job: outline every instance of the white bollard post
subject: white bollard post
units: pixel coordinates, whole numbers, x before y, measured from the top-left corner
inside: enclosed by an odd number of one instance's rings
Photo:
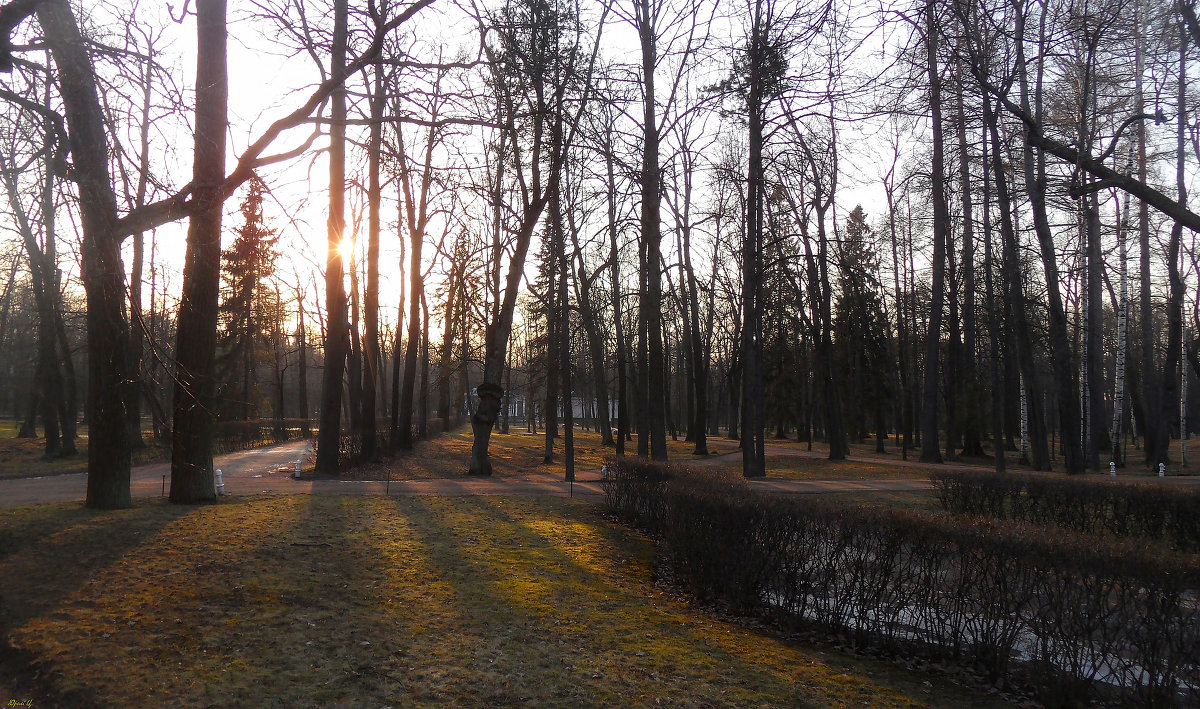
[[[603,464],[602,469],[602,479],[607,481],[609,472],[608,470],[608,466]]]
[[[215,473],[216,488],[218,497],[225,495],[225,487],[223,481],[222,469],[217,469],[213,472]]]
[[[1165,463],[1160,462],[1158,465],[1158,477],[1165,477],[1166,468]]]
[[[1109,472],[1110,476],[1115,477],[1117,474],[1117,466],[1115,461],[1110,461],[1110,467]]]
[[[295,462],[295,466],[294,479],[301,479],[302,469],[302,460],[298,458]]]

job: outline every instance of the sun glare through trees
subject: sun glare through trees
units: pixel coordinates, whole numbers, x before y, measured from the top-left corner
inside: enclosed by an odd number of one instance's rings
[[[27,501],[81,498],[93,510],[125,510],[152,493],[184,506],[215,502],[254,474],[320,482],[455,478],[476,492],[515,478],[582,485],[628,523],[661,535],[690,591],[746,612],[857,633],[877,644],[944,648],[1003,686],[1017,680],[1050,705],[1085,696],[1168,705],[1197,700],[1196,622],[1181,651],[1156,632],[1196,620],[1195,586],[1163,569],[1197,568],[1190,431],[1200,420],[1200,212],[1191,206],[1200,178],[1200,25],[1195,0],[398,0],[198,0],[187,2],[0,0],[0,482],[82,472],[79,491],[32,487]],[[882,510],[845,518],[865,559],[898,547],[931,554],[929,566],[889,566],[893,612],[929,620],[877,624],[874,608],[840,608],[800,581],[743,577],[709,558],[758,559],[750,517],[792,541],[757,568],[809,564],[794,544],[830,549],[834,511],[784,504],[768,494],[818,478],[867,480]],[[1011,570],[1026,594],[971,597],[1002,615],[950,616],[926,590],[968,557],[990,584]],[[1021,605],[1057,594],[1054,607],[1095,602],[1111,612],[1086,631]],[[1126,536],[1152,538],[1164,554],[1152,570],[1120,566]],[[265,472],[215,457],[257,445],[294,457]],[[1116,633],[1145,599],[1173,598],[1143,636]],[[1063,546],[1043,547],[1008,522],[1070,530]],[[965,514],[996,518],[996,540],[954,531]],[[846,575],[868,573],[848,564],[827,586],[866,604]],[[1110,566],[1118,592],[1070,584]],[[703,518],[720,538],[700,549],[685,537]],[[1103,521],[1079,519],[1066,499],[1090,501]],[[1088,534],[1101,539],[1077,567],[1064,549],[1089,549]],[[375,506],[347,514],[357,520],[385,519]],[[1055,671],[1011,672],[1009,660]],[[1063,697],[1045,688],[1066,677]]]

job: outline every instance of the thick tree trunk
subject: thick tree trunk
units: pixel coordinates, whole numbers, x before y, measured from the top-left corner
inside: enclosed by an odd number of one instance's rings
[[[640,304],[640,317],[646,338],[646,365],[641,373],[646,391],[645,429],[648,437],[650,459],[662,461],[667,459],[664,363],[662,331],[661,238],[661,186],[659,162],[659,129],[656,113],[654,75],[657,62],[654,19],[651,15],[651,2],[641,2],[637,5],[639,15],[637,25],[640,40],[644,96],[643,109],[643,157],[641,175],[641,237],[645,250],[644,294]]]
[[[108,168],[108,142],[94,74],[86,46],[67,0],[43,0],[35,10],[59,73],[60,90],[65,110],[82,222],[81,273],[87,295],[89,424],[90,432],[86,505],[93,508],[110,509],[130,506],[129,474],[132,448],[128,430],[126,408],[126,387],[130,374],[128,359],[128,325],[121,307],[125,299],[124,276],[117,225],[116,201]]]
[[[320,475],[336,475],[339,471],[339,446],[341,435],[341,403],[348,345],[347,302],[344,283],[345,267],[341,257],[341,244],[346,235],[345,206],[346,91],[343,83],[330,94],[331,111],[329,160],[330,174],[329,185],[330,199],[327,226],[326,284],[326,304],[327,324],[324,345],[324,363],[322,378],[320,422],[318,434],[316,470]],[[346,63],[347,45],[347,0],[333,0],[334,24],[332,42],[331,66],[335,72],[341,72]]]
[[[213,414],[215,386],[215,352],[221,258],[221,226],[223,201],[220,190],[224,178],[228,88],[226,58],[226,8],[224,0],[197,1],[197,88],[193,196],[204,207],[190,218],[182,295],[178,317],[170,498],[172,503],[193,504],[216,499],[212,459]]]

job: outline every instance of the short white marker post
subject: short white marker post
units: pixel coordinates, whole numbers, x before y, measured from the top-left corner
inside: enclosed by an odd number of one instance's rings
[[[295,462],[295,466],[294,479],[301,479],[302,467],[302,460],[298,458]]]
[[[1110,461],[1110,465],[1109,472],[1110,476],[1115,477],[1117,474],[1117,466],[1115,461]]]
[[[1158,465],[1158,477],[1165,477],[1166,468],[1165,463],[1160,462]]]
[[[213,472],[215,473],[216,488],[218,497],[225,495],[225,487],[223,481],[222,469],[217,469]]]

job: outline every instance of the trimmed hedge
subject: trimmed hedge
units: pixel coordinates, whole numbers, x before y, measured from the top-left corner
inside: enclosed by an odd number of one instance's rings
[[[663,536],[667,564],[697,597],[789,626],[804,625],[847,636],[856,645],[899,654],[916,654],[968,663],[994,679],[1005,678],[1033,687],[1046,705],[1078,704],[1092,698],[1117,699],[1152,706],[1200,703],[1200,562],[1195,555],[1148,551],[1129,541],[1103,540],[1011,522],[860,506],[835,505],[815,496],[764,496],[736,478],[623,460],[609,462],[609,478],[603,484],[611,510],[626,521]]]
[[[304,427],[309,423],[304,419],[254,419],[242,421],[219,421],[214,424],[214,449],[218,452],[230,452],[304,437]]]
[[[338,471],[344,471],[364,461],[362,451],[362,435],[358,433],[349,433],[343,432],[339,439],[338,446]],[[387,451],[390,446],[390,425],[382,423],[376,428],[376,443],[378,451]]]
[[[1007,473],[939,472],[929,476],[941,505],[946,511],[1062,527],[1084,533],[1146,538],[1163,541],[1179,551],[1200,552],[1200,490],[1169,487],[1159,484]]]

